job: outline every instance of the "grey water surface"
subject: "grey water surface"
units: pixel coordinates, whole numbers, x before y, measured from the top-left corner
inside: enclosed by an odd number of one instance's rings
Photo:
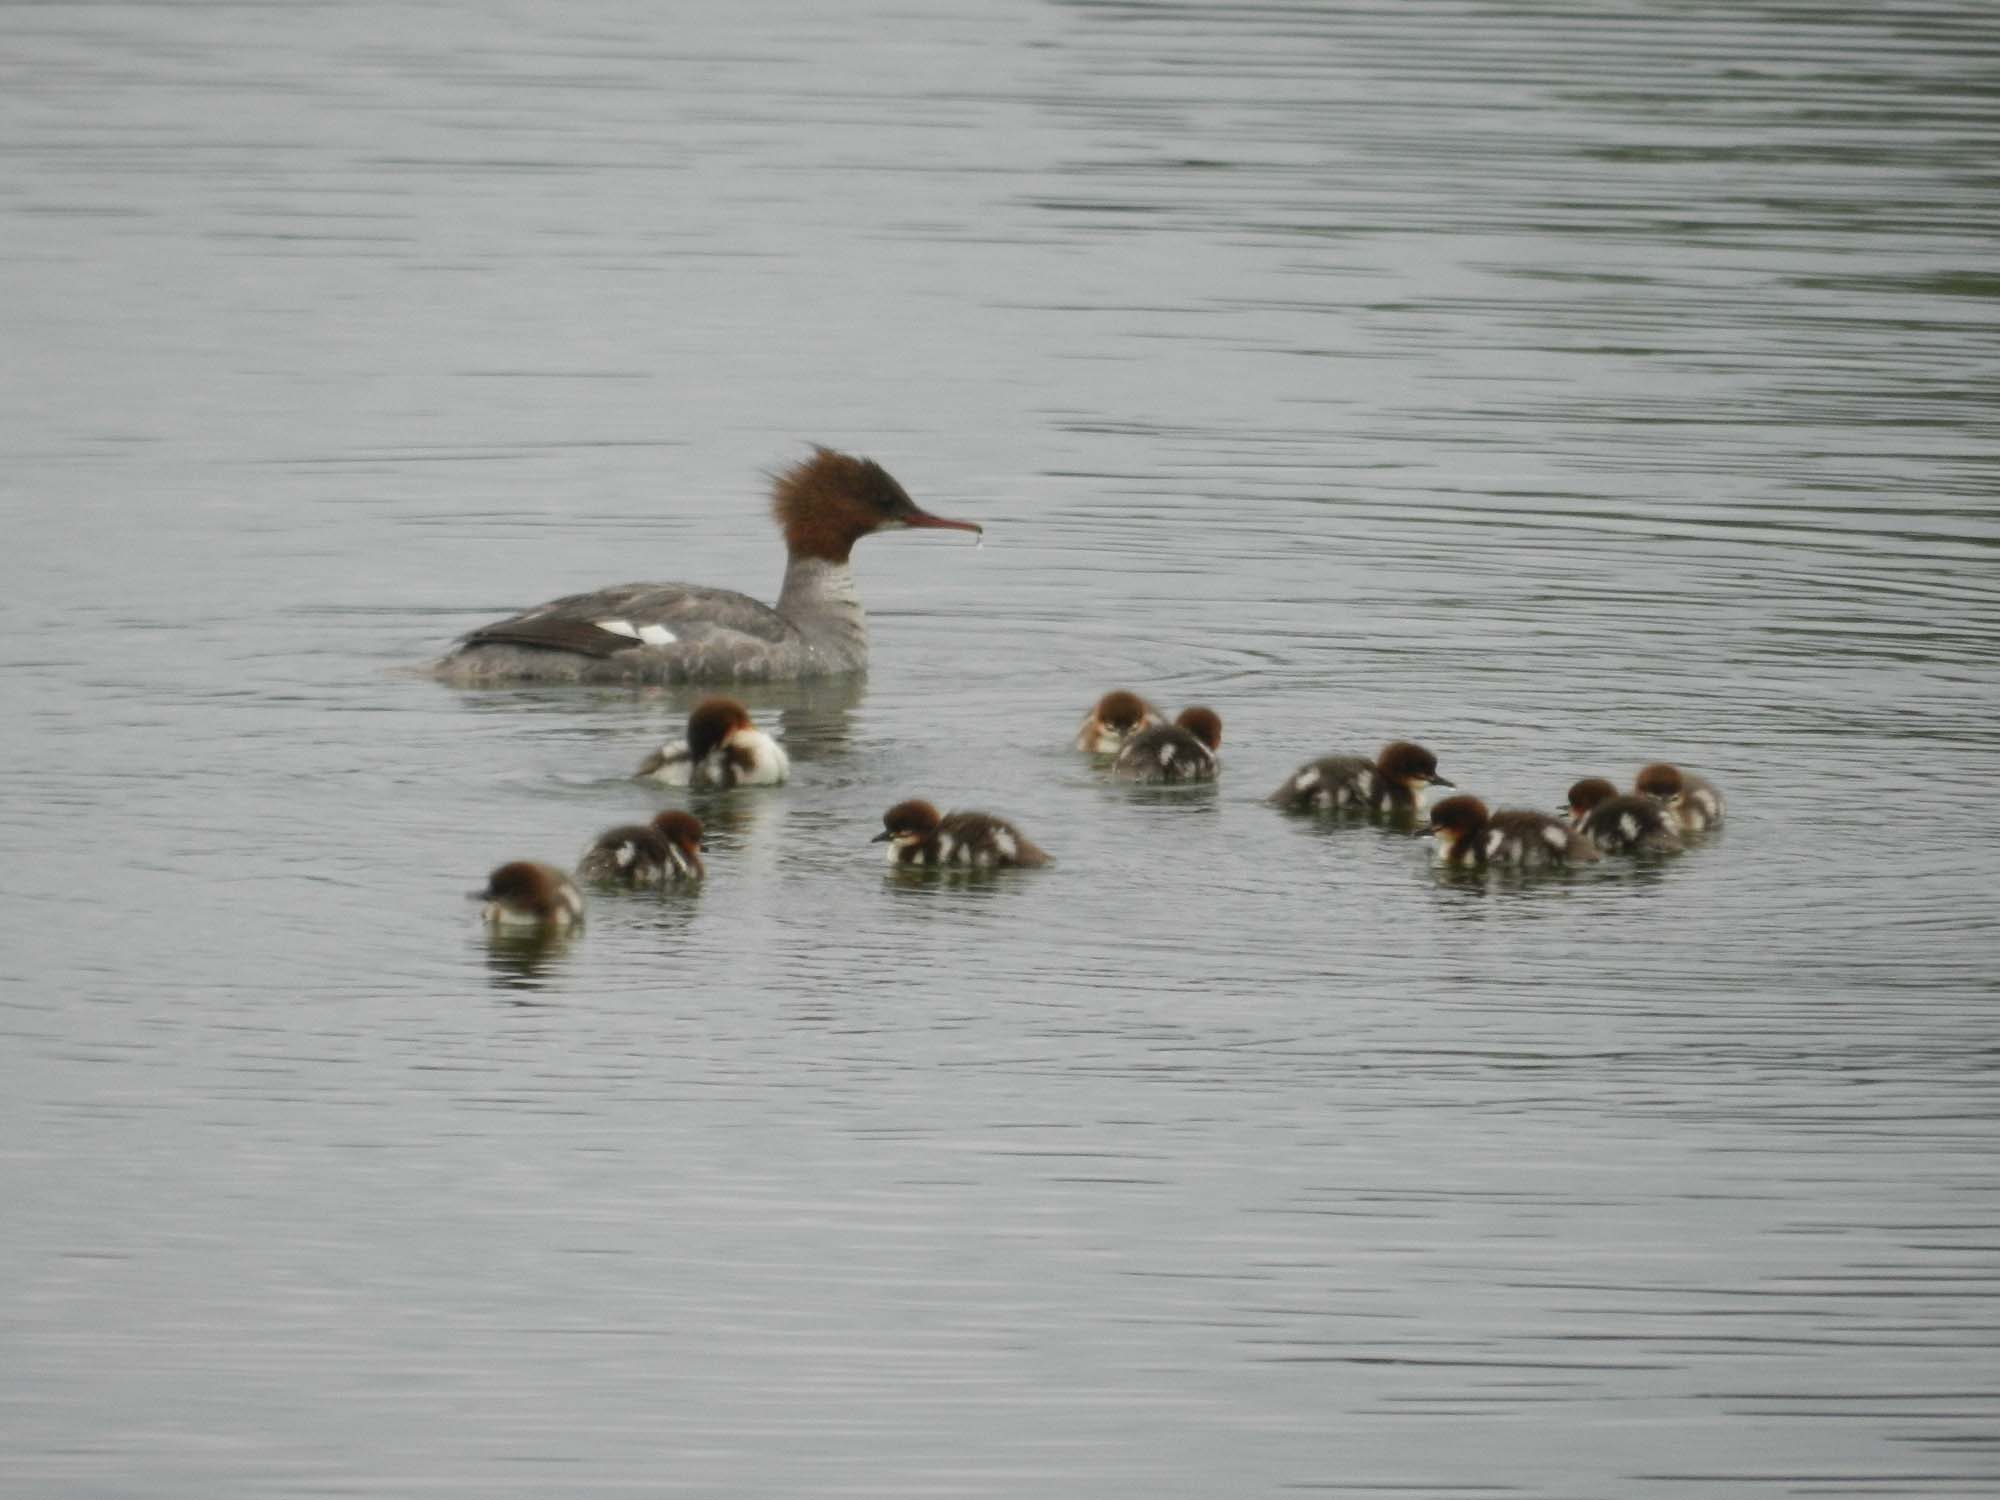
[[[0,34],[0,682],[0,1283],[0,1490],[26,1496],[1934,1496],[2000,1493],[2000,852],[1993,837],[2000,703],[2000,18],[1981,4],[529,4],[14,5]],[[547,950],[486,943],[464,894],[501,858],[574,859],[594,832],[677,799],[625,779],[689,694],[446,690],[416,670],[465,628],[557,593],[649,576],[777,591],[764,478],[816,440],[876,456],[929,508],[986,522],[988,538],[881,537],[856,553],[875,638],[869,679],[745,695],[795,757],[791,786],[692,802],[712,827],[711,880],[686,898],[598,898],[578,940]],[[1675,758],[1723,786],[1730,824],[1685,856],[1530,883],[1440,881],[1407,835],[1281,819],[1259,801],[1299,761],[1400,736],[1491,802],[1551,808],[1572,779]],[[1223,781],[1180,795],[1135,794],[1066,748],[1084,706],[1114,685],[1223,714]],[[888,879],[869,835],[909,795],[1012,816],[1058,864],[972,882]]]

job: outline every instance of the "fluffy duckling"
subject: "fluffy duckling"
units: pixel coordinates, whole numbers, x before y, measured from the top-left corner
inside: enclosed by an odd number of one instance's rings
[[[933,804],[918,798],[897,803],[884,814],[884,829],[870,841],[888,843],[887,862],[896,867],[930,867],[953,866],[979,869],[1040,866],[1050,863],[1050,856],[1027,839],[1011,822],[986,813],[956,811],[941,815]]]
[[[1215,780],[1219,772],[1219,747],[1222,736],[1221,718],[1211,709],[1197,706],[1184,709],[1172,725],[1157,724],[1132,736],[1119,751],[1110,771],[1114,778],[1149,784],[1204,782]]]
[[[1669,763],[1652,763],[1641,769],[1635,780],[1635,793],[1652,799],[1665,808],[1683,834],[1701,833],[1720,826],[1724,816],[1724,800],[1712,784]]]
[[[649,824],[614,827],[601,834],[578,863],[577,877],[588,882],[643,887],[700,880],[706,872],[700,855],[705,831],[699,819],[687,811],[672,809],[659,813]]]
[[[1164,722],[1164,716],[1147,701],[1129,691],[1115,690],[1105,694],[1083,719],[1075,739],[1075,749],[1094,754],[1116,754],[1133,735]]]
[[[756,728],[745,706],[733,699],[718,697],[701,701],[690,714],[684,742],[669,742],[647,757],[635,774],[635,779],[653,779],[669,785],[715,788],[783,783],[789,775],[789,759],[781,747],[768,735]]]
[[[1421,805],[1423,790],[1428,786],[1454,787],[1455,783],[1437,774],[1437,757],[1422,745],[1400,740],[1385,745],[1373,762],[1357,756],[1332,756],[1310,762],[1291,775],[1268,799],[1274,805],[1293,812],[1331,812],[1352,811],[1398,818],[1414,815]]]
[[[1445,798],[1431,810],[1429,822],[1418,834],[1436,838],[1436,861],[1450,869],[1469,870],[1498,867],[1526,870],[1561,868],[1600,860],[1596,846],[1580,833],[1546,814],[1525,810],[1503,810],[1491,814],[1481,800],[1468,794]]]
[[[1684,846],[1671,818],[1658,803],[1647,797],[1620,794],[1610,780],[1596,776],[1574,782],[1567,795],[1566,807],[1571,825],[1590,839],[1599,850],[1608,853],[1665,853],[1679,850]]]
[[[525,860],[502,864],[491,872],[486,887],[475,896],[484,902],[482,917],[490,926],[517,931],[563,932],[583,922],[583,899],[567,874],[549,865]]]

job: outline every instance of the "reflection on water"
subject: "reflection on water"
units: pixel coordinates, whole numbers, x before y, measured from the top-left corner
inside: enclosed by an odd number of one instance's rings
[[[792,1494],[1994,1494],[1994,881],[1976,805],[1999,770],[1995,115],[1988,8],[1110,5],[508,8],[468,28],[394,0],[380,7],[21,7],[0,65],[7,621],[0,1104],[6,1127],[0,1432],[22,1493],[241,1496],[343,1491]],[[691,794],[629,779],[699,690],[445,690],[416,669],[466,629],[538,599],[644,576],[775,593],[781,560],[755,475],[815,440],[878,456],[926,503],[989,523],[981,551],[885,536],[855,552],[874,643],[870,678],[741,692],[795,760],[787,787]],[[1488,804],[1552,808],[1578,776],[1675,759],[1724,787],[1731,828],[1682,855],[1535,878],[1443,876],[1405,830],[1281,817],[1261,799],[1306,758],[1413,737]],[[709,876],[697,891],[592,894],[586,930],[550,945],[475,934],[461,892],[502,858],[573,863],[596,831],[671,804],[707,823]],[[1068,748],[1083,705],[1134,682],[1160,703],[1212,703],[1229,727],[1217,785],[1130,788]],[[1057,859],[1045,870],[895,876],[869,842],[889,804],[910,796],[1007,815]]]
[[[492,986],[504,990],[531,993],[542,991],[559,968],[575,938],[572,932],[503,929],[489,924],[485,930],[486,961]]]

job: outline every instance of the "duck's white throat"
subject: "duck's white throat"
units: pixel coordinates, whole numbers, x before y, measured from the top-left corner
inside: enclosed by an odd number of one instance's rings
[[[811,557],[794,557],[789,561],[775,609],[799,630],[811,647],[850,667],[864,666],[867,654],[866,618],[849,564]]]

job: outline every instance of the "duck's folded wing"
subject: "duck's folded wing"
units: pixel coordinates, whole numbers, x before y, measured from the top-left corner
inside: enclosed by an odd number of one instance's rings
[[[606,658],[644,647],[708,650],[734,642],[776,644],[792,634],[792,627],[772,609],[738,592],[684,585],[643,583],[624,585],[561,598],[467,633],[462,645],[509,644]]]
[[[508,644],[575,653],[603,659],[639,647],[642,643],[636,634],[628,636],[608,630],[591,621],[525,616],[497,622],[468,633],[463,639],[464,645]]]

